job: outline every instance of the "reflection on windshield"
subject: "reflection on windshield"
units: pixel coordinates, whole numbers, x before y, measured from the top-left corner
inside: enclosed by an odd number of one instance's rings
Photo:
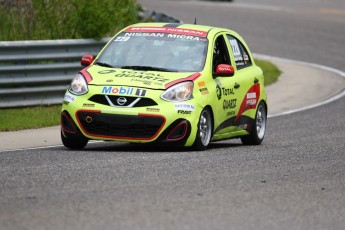
[[[207,39],[191,36],[183,36],[159,33],[131,33],[123,32],[116,37],[106,48],[102,53],[97,62],[108,63],[112,66],[117,67],[143,66],[148,67],[165,69],[169,71],[183,71],[194,72],[201,71],[204,65],[207,47]]]

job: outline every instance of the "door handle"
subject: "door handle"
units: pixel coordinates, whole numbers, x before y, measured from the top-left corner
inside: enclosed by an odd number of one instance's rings
[[[236,89],[240,88],[240,85],[237,83],[235,83],[234,88]]]

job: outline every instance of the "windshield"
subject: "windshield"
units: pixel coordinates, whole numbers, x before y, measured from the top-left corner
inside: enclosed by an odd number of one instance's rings
[[[142,70],[172,71],[181,72],[196,72],[202,70],[205,62],[208,41],[206,37],[201,37],[189,35],[183,35],[174,33],[146,32],[122,32],[114,38],[102,53],[96,62],[100,65],[111,67],[131,69]]]

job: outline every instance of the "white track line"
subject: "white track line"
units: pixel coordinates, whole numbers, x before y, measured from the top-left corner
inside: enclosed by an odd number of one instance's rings
[[[345,78],[345,72],[342,71],[331,67],[325,66],[318,64],[310,63],[301,61],[297,61],[289,59],[282,58],[266,55],[258,54],[254,54],[255,58],[260,58],[268,60],[275,60],[273,59],[284,61],[289,63],[303,65],[319,69],[333,73]],[[324,105],[335,101],[345,96],[345,90],[342,91],[342,92],[324,101],[318,103],[303,107],[298,109],[290,110],[280,113],[272,115],[269,115],[268,118],[281,116],[290,114],[303,111],[314,108],[319,107]]]
[[[65,146],[61,144],[59,145],[52,145],[48,146],[34,147],[24,148],[12,149],[4,150],[0,150],[0,153],[9,152],[19,151],[30,150],[34,150],[41,149],[52,148],[63,147]],[[94,144],[102,142],[103,142],[105,141],[97,140],[91,140],[93,141],[89,141],[88,144]]]

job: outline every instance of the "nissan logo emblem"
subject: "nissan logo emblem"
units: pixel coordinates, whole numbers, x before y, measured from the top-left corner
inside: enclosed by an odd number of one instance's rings
[[[121,106],[125,104],[127,101],[127,99],[123,97],[120,97],[116,100],[119,106],[120,104]]]

